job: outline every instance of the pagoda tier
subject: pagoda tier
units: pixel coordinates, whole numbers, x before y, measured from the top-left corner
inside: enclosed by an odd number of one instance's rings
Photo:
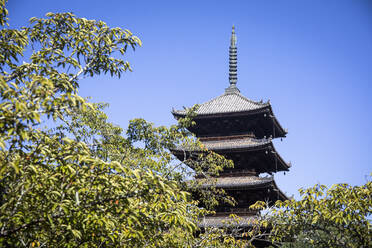
[[[289,171],[290,164],[285,162],[282,158],[276,151],[272,142],[271,139],[256,139],[249,135],[240,135],[238,136],[230,136],[202,138],[200,140],[204,146],[206,148],[224,156],[228,159],[233,160],[234,164],[234,168],[227,168],[220,174],[235,174],[258,175],[261,173],[270,173],[281,171]],[[190,158],[190,156],[197,157],[198,152],[199,154],[203,150],[199,150],[187,148],[177,147],[172,152],[179,160],[184,161]]]
[[[207,102],[200,105],[193,120],[197,123],[188,129],[198,137],[218,136],[235,135],[244,134],[248,132],[252,133],[256,138],[273,137],[285,137],[287,131],[283,129],[273,113],[270,103],[256,102],[242,96],[237,88],[232,90],[228,88],[224,94]],[[186,114],[186,110],[173,110],[172,113],[176,118],[184,117]]]
[[[216,178],[202,179],[201,178],[197,179],[202,183],[202,188],[206,188],[213,187],[224,189],[227,194],[231,196],[236,200],[236,206],[227,205],[223,204],[219,205],[216,211],[220,213],[246,213],[244,214],[252,213],[252,210],[249,210],[249,207],[257,201],[264,201],[271,205],[278,200],[282,200],[283,201],[289,199],[286,195],[280,191],[272,177],[243,176],[221,176]]]
[[[229,230],[233,230],[235,231],[230,233],[236,238],[240,238],[244,237],[243,233],[251,228],[256,226],[259,221],[256,215],[243,215],[239,215],[238,223],[228,215],[203,216],[197,224],[201,231],[202,232],[209,228],[223,228]],[[272,247],[272,243],[267,240],[261,239],[257,239],[252,242],[253,247]],[[240,229],[235,229],[237,225]]]

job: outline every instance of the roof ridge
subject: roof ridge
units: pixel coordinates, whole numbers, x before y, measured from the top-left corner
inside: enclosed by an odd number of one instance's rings
[[[198,105],[200,107],[195,111],[198,115],[218,113],[224,113],[245,111],[249,111],[261,109],[271,106],[269,101],[264,103],[263,101],[255,101],[248,98],[243,95],[239,92],[226,92]],[[186,110],[173,110],[172,113],[185,114]]]
[[[242,98],[243,99],[252,103],[262,105],[270,105],[270,103],[269,102],[263,103],[261,99],[261,101],[255,101],[246,97],[240,93],[238,92],[236,93],[226,93],[229,94],[235,94]]]
[[[226,142],[226,143],[231,142],[244,141],[248,141],[246,140],[252,141],[258,143],[267,144],[272,143],[272,138],[268,137],[268,138],[247,137],[229,138],[231,136],[225,136],[227,137],[223,139],[219,139],[203,140],[200,142],[205,143],[221,143]]]
[[[243,95],[239,92],[226,92],[222,94],[216,97],[215,97],[208,101],[204,102],[198,105],[200,106],[206,104],[226,95],[236,95],[240,97],[242,99],[251,103],[253,103],[259,105],[270,105],[270,102],[264,103],[261,101],[255,101],[248,98]]]
[[[200,104],[199,103],[199,107],[202,105],[206,104],[215,100],[225,95],[225,94],[226,93],[222,94],[207,101]]]

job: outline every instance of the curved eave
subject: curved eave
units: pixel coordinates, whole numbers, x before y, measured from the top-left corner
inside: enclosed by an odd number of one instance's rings
[[[214,152],[224,154],[234,152],[245,152],[260,151],[265,150],[269,152],[270,152],[271,157],[272,156],[276,157],[278,164],[282,165],[284,169],[282,170],[276,170],[279,171],[288,171],[291,166],[291,164],[284,161],[284,160],[279,154],[276,150],[273,143],[270,141],[256,146],[238,147],[213,149]]]
[[[278,187],[274,179],[272,178],[260,178],[256,178],[252,181],[250,177],[246,177],[246,183],[242,182],[243,177],[238,181],[233,176],[229,178],[216,178],[214,182],[210,182],[202,183],[201,188],[207,188],[214,187],[226,190],[236,190],[240,191],[249,190],[247,191],[256,190],[262,190],[269,189],[273,192],[278,192],[274,193],[268,194],[271,204],[275,203],[276,200],[284,201],[289,199]]]
[[[275,192],[277,192],[276,194],[274,193],[277,196],[273,196],[273,194],[270,194],[268,195],[272,197],[269,197],[271,204],[274,204],[276,201],[277,200],[285,201],[291,199],[283,193],[278,187],[274,179],[272,177],[272,180],[268,182],[265,182],[261,184],[258,184],[247,187],[247,186],[231,187],[218,187],[225,190],[256,190],[269,189]]]
[[[262,104],[262,107],[251,110],[241,111],[222,112],[216,113],[204,114],[200,114],[196,113],[195,119],[200,119],[224,117],[241,116],[251,115],[259,113],[263,113],[269,111],[266,109],[270,108],[271,110],[270,104],[266,103],[268,104]],[[181,110],[182,111],[172,110],[171,112],[172,114],[176,119],[181,118],[186,116],[186,115],[185,111]]]
[[[275,126],[278,130],[280,134],[274,135],[274,137],[286,137],[286,136],[288,133],[289,132],[285,129],[284,129],[275,116],[272,109],[271,105],[269,103],[269,110],[270,114],[272,117],[273,122]]]
[[[268,156],[274,156],[273,159],[277,159],[278,164],[284,169],[277,168],[276,171],[288,171],[291,166],[291,164],[290,163],[286,163],[276,150],[272,142],[270,141],[267,142],[263,144],[253,146],[251,145],[225,148],[223,147],[211,149],[210,150],[217,153],[222,154],[234,153],[243,152],[264,151],[265,149],[270,155]],[[171,153],[176,156],[179,160],[184,162],[185,160],[189,159],[191,154],[193,153],[198,154],[202,152],[206,152],[206,150],[193,150],[185,148],[181,148],[177,147],[173,149],[171,149]]]
[[[290,198],[284,194],[285,193],[281,191],[278,187],[274,179],[272,182],[274,189],[278,191],[280,198],[281,201],[289,200]]]
[[[288,171],[291,166],[291,164],[284,161],[284,160],[279,154],[276,150],[273,143],[271,141],[269,142],[255,146],[240,147],[224,148],[219,148],[211,150],[217,153],[221,153],[224,154],[234,152],[247,152],[265,150],[270,150],[267,152],[270,152],[272,156],[276,157],[278,163],[282,165],[285,169],[283,170],[277,170],[280,171]]]
[[[272,143],[271,139],[255,139],[249,138],[251,139],[241,139],[221,140],[216,142],[212,141],[202,141],[206,148],[212,151],[218,152],[229,151],[251,151],[264,149],[265,146],[272,144]]]
[[[284,160],[279,154],[276,150],[273,144],[271,142],[271,148],[273,153],[276,157],[277,158],[279,163],[280,163],[285,167],[285,171],[289,171],[289,169],[291,166],[291,164],[284,161]]]
[[[226,147],[228,146],[222,147],[224,146],[218,147],[210,148],[209,149],[207,144],[204,144],[206,149],[207,149],[214,152],[228,152],[235,151],[233,152],[247,151],[251,151],[262,150],[270,146],[273,146],[272,142],[268,138],[268,140],[258,144],[254,144],[240,145],[232,146]],[[173,149],[172,148],[171,152],[175,151],[176,152],[199,152],[206,151],[201,149],[199,150],[190,149],[186,148],[181,148],[177,147]]]
[[[241,111],[224,112],[216,113],[204,114],[200,114],[196,113],[196,115],[192,118],[196,121],[199,120],[217,118],[242,117],[245,116],[260,114],[260,113],[267,114],[271,117],[272,122],[275,128],[275,134],[272,134],[273,138],[282,137],[286,137],[287,131],[281,125],[277,119],[274,114],[271,106],[270,103],[265,103],[267,104],[262,104],[262,107],[251,110]],[[185,117],[186,115],[185,111],[181,111],[173,110],[171,112],[175,119],[177,119]]]
[[[212,178],[210,182],[206,181],[204,184],[202,180],[208,180],[206,179],[195,179],[203,184],[200,186],[203,188],[215,187],[217,188],[230,189],[238,189],[236,190],[243,189],[253,189],[264,188],[270,186],[273,180],[273,178],[262,178],[254,176],[243,176],[239,177],[224,177]]]

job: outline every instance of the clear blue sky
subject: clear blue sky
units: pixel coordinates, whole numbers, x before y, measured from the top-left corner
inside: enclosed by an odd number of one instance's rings
[[[129,29],[143,41],[143,46],[127,56],[134,70],[125,74],[120,80],[104,76],[81,81],[80,95],[92,96],[94,101],[107,101],[111,105],[107,112],[111,121],[125,128],[131,118],[141,117],[160,125],[168,125],[175,122],[170,112],[172,107],[178,108],[204,102],[223,93],[228,84],[228,50],[231,28],[235,23],[238,40],[238,86],[243,95],[254,100],[271,100],[274,112],[282,125],[290,131],[286,139],[274,143],[284,159],[292,162],[292,168],[285,176],[279,172],[275,178],[280,188],[289,195],[296,194],[298,188],[320,183],[330,185],[343,182],[355,185],[364,184],[372,168],[372,1],[367,0],[291,1],[278,0],[234,1],[117,1],[69,0],[60,1],[40,0],[12,0],[7,4],[10,14],[10,23],[13,28],[25,25],[31,16],[43,17],[46,12],[74,12],[77,16],[106,21],[109,26]]]

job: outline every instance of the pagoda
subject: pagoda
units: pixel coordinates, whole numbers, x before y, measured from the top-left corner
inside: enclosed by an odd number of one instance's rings
[[[270,102],[253,101],[243,96],[237,86],[237,51],[235,30],[233,25],[229,53],[229,86],[222,95],[200,105],[194,118],[195,124],[188,129],[195,134],[206,148],[224,156],[233,161],[235,167],[225,169],[216,179],[215,187],[224,189],[227,195],[231,196],[236,200],[236,205],[220,204],[215,210],[216,214],[204,218],[200,224],[202,228],[209,227],[222,227],[231,213],[241,217],[240,226],[249,226],[257,216],[258,212],[250,210],[249,206],[258,201],[264,201],[272,205],[277,200],[286,200],[287,198],[278,188],[273,177],[273,173],[289,170],[290,164],[285,162],[273,146],[272,139],[285,137],[287,132],[280,124],[273,113]],[[172,152],[182,161],[184,159],[185,149],[177,148]],[[176,119],[186,116],[186,110],[173,110],[172,113]],[[263,172],[267,176],[261,176]],[[196,151],[187,151],[191,153]]]

